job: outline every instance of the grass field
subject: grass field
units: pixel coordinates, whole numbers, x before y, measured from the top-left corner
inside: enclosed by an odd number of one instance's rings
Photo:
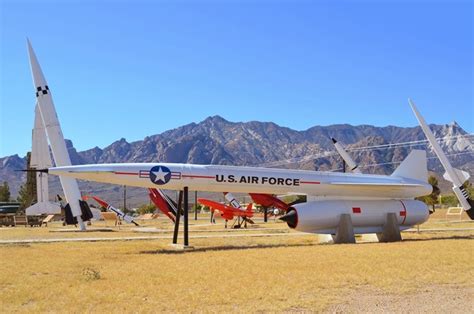
[[[353,300],[365,300],[362,296],[377,296],[362,302],[375,304],[384,298],[399,298],[400,307],[393,310],[406,312],[410,296],[417,305],[412,311],[419,309],[458,312],[474,311],[472,296],[474,285],[472,265],[474,254],[474,232],[469,230],[461,232],[403,233],[404,241],[399,243],[360,243],[356,245],[336,245],[318,244],[315,235],[304,235],[293,237],[255,237],[191,239],[194,250],[184,251],[171,249],[168,240],[30,244],[0,245],[0,312],[51,312],[151,312],[162,311],[171,312],[316,311],[334,311],[340,303],[350,306],[341,308],[352,312],[377,310],[361,307]],[[63,227],[54,224],[47,228],[0,228],[0,239],[18,239],[52,237],[99,237],[136,235],[127,225],[115,232],[63,233],[49,231]],[[446,221],[440,212],[422,228],[473,228],[473,224]],[[222,231],[222,225],[191,226],[191,230],[204,229],[204,234],[252,233],[256,231]],[[283,223],[270,223],[268,232],[289,232]],[[163,220],[149,225],[170,230],[170,226]],[[423,301],[423,295],[428,295],[428,302]],[[204,220],[197,223],[207,224]]]

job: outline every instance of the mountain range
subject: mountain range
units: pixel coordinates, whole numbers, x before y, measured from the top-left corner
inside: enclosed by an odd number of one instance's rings
[[[148,136],[139,141],[128,142],[123,138],[104,148],[95,147],[91,149],[79,152],[74,147],[72,141],[66,140],[72,164],[135,162],[167,162],[205,164],[260,166],[317,170],[331,170],[340,169],[342,165],[341,159],[335,152],[331,138],[336,138],[349,152],[364,172],[370,173],[389,174],[407,155],[411,149],[427,149],[429,158],[428,167],[439,179],[444,171],[426,143],[424,135],[419,127],[401,127],[393,126],[379,127],[368,125],[355,126],[344,124],[325,126],[315,126],[303,131],[299,131],[277,125],[271,122],[230,122],[219,116],[212,116],[199,123],[191,123],[159,134]],[[455,167],[474,173],[474,147],[471,141],[472,136],[466,133],[456,122],[446,125],[430,125],[432,130]],[[13,155],[0,158],[0,181],[7,181],[14,197],[26,179],[25,174],[14,170],[26,168],[26,157]],[[81,191],[95,194],[113,203],[122,204],[122,193],[123,187],[89,182],[80,182]],[[135,206],[148,202],[146,190],[137,188],[127,188],[127,206]],[[60,192],[59,180],[50,177],[50,192],[52,196]],[[441,178],[441,186],[445,191],[448,186]],[[407,143],[400,146],[394,143]]]

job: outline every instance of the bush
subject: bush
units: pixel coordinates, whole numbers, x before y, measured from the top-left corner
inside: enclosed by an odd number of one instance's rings
[[[97,280],[101,279],[101,276],[100,271],[90,268],[85,268],[84,270],[83,268],[82,274],[85,278],[86,281],[90,281]]]
[[[156,209],[155,205],[151,204],[141,205],[137,210],[137,213],[140,215],[146,214],[153,213],[157,210]]]

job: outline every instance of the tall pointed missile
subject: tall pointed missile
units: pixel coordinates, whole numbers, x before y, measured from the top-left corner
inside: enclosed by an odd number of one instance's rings
[[[332,140],[336,149],[339,154],[343,159],[349,167],[350,171],[356,173],[361,173],[360,169],[358,169],[358,165],[355,162],[344,149],[342,146],[336,139],[332,138]]]
[[[463,209],[466,211],[470,218],[474,220],[474,209],[472,209],[473,204],[474,204],[473,200],[469,199],[469,194],[462,186],[465,181],[469,179],[470,175],[466,172],[453,168],[447,157],[436,140],[434,136],[426,122],[414,104],[411,99],[408,99],[410,105],[424,133],[445,170],[446,172],[444,175],[445,178],[453,183],[453,191],[457,197]]]
[[[29,40],[27,40],[30,64],[36,96],[38,106],[47,136],[50,142],[53,156],[56,166],[70,166],[71,162],[54,105],[50,90]],[[80,204],[81,196],[77,182],[74,178],[60,176],[60,181],[67,201],[70,205],[72,214],[76,218],[81,230],[85,230],[85,226],[81,217],[82,213]]]

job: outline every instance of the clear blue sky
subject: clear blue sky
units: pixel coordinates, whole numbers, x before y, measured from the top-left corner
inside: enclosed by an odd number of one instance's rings
[[[217,114],[231,121],[269,120],[300,131],[312,126],[343,123],[360,124],[414,126],[416,121],[407,103],[407,98],[412,97],[429,123],[448,123],[455,120],[469,132],[474,132],[473,71],[473,1],[275,1],[37,1],[1,0],[1,89],[0,156],[18,153],[22,156],[30,149],[35,97],[27,58],[26,37],[30,38],[52,92],[65,137],[71,139],[79,150],[105,146],[122,137],[132,141]]]

